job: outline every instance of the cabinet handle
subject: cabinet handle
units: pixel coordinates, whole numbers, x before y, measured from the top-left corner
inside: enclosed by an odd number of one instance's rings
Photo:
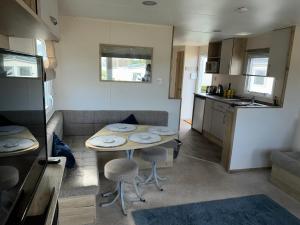
[[[52,25],[57,25],[58,23],[57,19],[55,17],[51,16],[50,17],[50,21],[54,24]]]

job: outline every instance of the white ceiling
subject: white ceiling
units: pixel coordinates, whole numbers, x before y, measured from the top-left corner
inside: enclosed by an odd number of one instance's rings
[[[179,45],[183,44],[190,45],[202,45],[207,44],[210,39],[218,39],[231,37],[240,32],[249,32],[253,34],[258,34],[270,31],[274,29],[296,24],[300,24],[300,0],[157,0],[158,4],[151,7],[142,5],[142,0],[60,0],[60,15],[77,16],[106,19],[152,24],[175,25],[175,37],[174,44]],[[245,13],[240,13],[235,10],[243,6],[247,7],[249,11]],[[212,30],[223,30],[219,33],[213,33]]]

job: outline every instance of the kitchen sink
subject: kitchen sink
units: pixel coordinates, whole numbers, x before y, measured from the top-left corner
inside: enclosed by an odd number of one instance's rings
[[[240,101],[232,103],[237,106],[257,106],[255,107],[263,106],[261,107],[265,106],[265,105],[258,103],[254,102],[254,103],[247,101]]]

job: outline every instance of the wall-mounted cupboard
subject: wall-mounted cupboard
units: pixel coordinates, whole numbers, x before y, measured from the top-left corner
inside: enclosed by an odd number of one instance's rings
[[[9,36],[29,38],[38,38],[46,40],[59,40],[59,32],[58,9],[58,0],[0,0],[0,33]]]
[[[246,48],[247,40],[243,38],[234,38],[230,39],[227,39],[222,41],[221,55],[220,64],[220,68],[219,73],[222,74],[236,75],[240,75],[243,73],[243,69],[245,53]]]

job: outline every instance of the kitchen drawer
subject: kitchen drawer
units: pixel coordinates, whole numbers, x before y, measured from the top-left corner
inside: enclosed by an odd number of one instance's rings
[[[213,109],[216,110],[220,111],[225,113],[228,107],[228,105],[227,104],[215,101],[213,105]]]

